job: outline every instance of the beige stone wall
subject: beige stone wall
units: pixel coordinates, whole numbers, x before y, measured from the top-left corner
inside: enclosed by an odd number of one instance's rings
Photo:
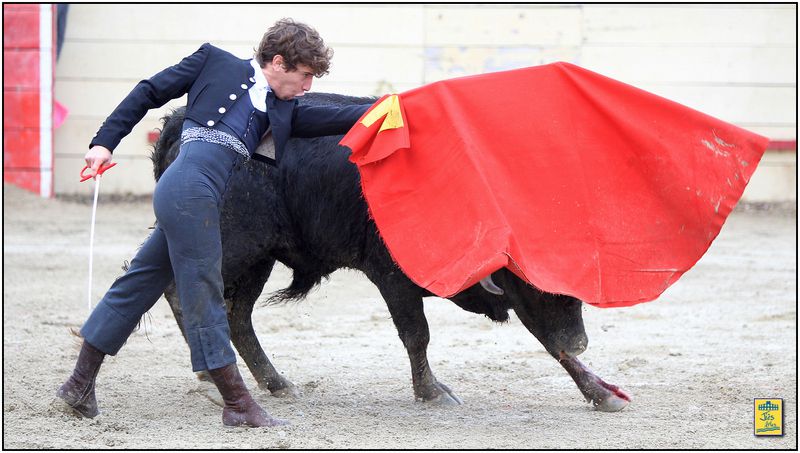
[[[559,61],[570,61],[779,140],[796,139],[796,7],[792,5],[262,5],[172,5],[150,4],[126,5],[77,4],[70,7],[65,44],[56,69],[56,98],[71,111],[66,123],[55,132],[55,193],[89,192],[76,179],[87,144],[102,121],[137,82],[180,60],[208,41],[245,58],[266,29],[278,18],[289,16],[315,26],[336,52],[330,75],[315,82],[313,90],[359,95],[371,95],[402,91],[440,79]],[[119,166],[104,181],[104,193],[150,193],[153,188],[147,134],[169,108],[183,104],[185,97],[149,113],[114,153]],[[794,199],[796,180],[772,184],[773,176],[760,177],[761,166],[747,196]],[[763,168],[778,167],[780,176],[796,170],[796,153],[783,153]]]

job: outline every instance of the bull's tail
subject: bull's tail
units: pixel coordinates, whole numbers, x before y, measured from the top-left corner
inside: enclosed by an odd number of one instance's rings
[[[162,118],[163,127],[159,138],[155,145],[150,157],[153,164],[153,168],[155,180],[158,181],[168,166],[174,161],[178,154],[180,146],[180,139],[183,123],[185,116],[186,107],[179,107]]]

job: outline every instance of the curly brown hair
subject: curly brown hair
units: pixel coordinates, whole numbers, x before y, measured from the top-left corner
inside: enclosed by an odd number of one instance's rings
[[[311,67],[316,77],[320,77],[327,74],[333,54],[333,50],[327,47],[317,31],[308,25],[297,22],[290,18],[285,18],[278,21],[266,31],[255,53],[256,60],[263,69],[276,55],[281,55],[284,60],[284,67],[289,71],[297,70],[297,64],[304,64]]]

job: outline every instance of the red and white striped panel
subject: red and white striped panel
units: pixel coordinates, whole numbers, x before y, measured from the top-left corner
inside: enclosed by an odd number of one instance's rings
[[[55,52],[54,4],[3,4],[3,50],[4,54],[3,87],[4,120],[3,125],[4,182],[12,183],[37,193],[44,197],[51,197],[53,193],[53,91]]]

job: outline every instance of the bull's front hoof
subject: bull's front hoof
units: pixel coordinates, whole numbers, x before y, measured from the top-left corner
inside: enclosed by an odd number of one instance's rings
[[[426,404],[440,406],[455,406],[463,404],[462,400],[444,384],[437,382],[430,391],[426,392],[426,397],[417,396],[416,399]]]
[[[195,373],[196,374],[196,378],[200,381],[208,382],[213,384],[213,381],[211,377],[207,371],[200,371]]]
[[[206,398],[215,404],[221,407],[224,407],[224,402],[222,397],[215,385],[212,383],[201,380],[198,385],[195,389],[189,391],[188,393],[194,393],[202,396]]]
[[[458,406],[464,403],[455,395],[446,394],[442,394],[432,399],[426,400],[420,400],[425,404],[437,406]]]
[[[287,379],[280,375],[277,379],[270,380],[266,385],[259,384],[259,388],[263,391],[270,393],[273,397],[282,398],[298,398],[302,396],[302,392],[297,386]]]
[[[596,410],[604,412],[614,412],[621,411],[630,403],[631,399],[629,395],[617,386],[612,384],[607,383],[598,377],[593,376],[592,384],[587,392],[587,399],[591,401]]]
[[[291,383],[289,385],[275,390],[269,391],[273,397],[284,398],[297,398],[301,397],[302,393],[300,391],[298,387]]]
[[[588,402],[591,402],[596,410],[604,412],[616,412],[625,408],[631,400],[630,396],[616,385],[607,383],[597,376],[577,359],[573,357],[561,357],[559,362],[568,372],[574,380]]]
[[[620,411],[626,407],[630,402],[630,400],[619,397],[614,394],[599,401],[592,401],[594,406],[595,410],[605,412],[615,412]]]

